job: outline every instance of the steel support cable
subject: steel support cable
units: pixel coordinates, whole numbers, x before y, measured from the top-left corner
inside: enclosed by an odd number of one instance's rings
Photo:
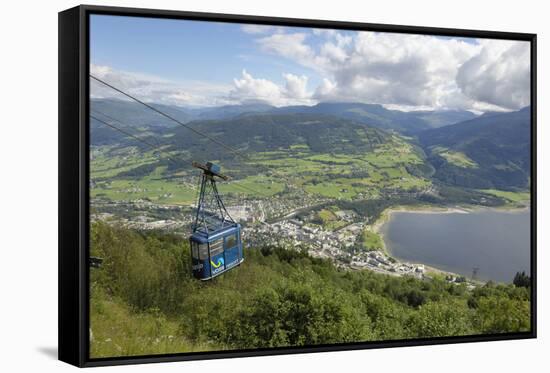
[[[176,165],[180,165],[176,161],[172,159],[170,155],[164,151],[160,149],[160,147],[152,144],[127,131],[121,129],[101,119],[100,119],[92,114],[90,114],[90,117],[95,120],[109,127],[138,141],[143,143],[148,146],[154,150],[156,150],[165,155],[169,161],[173,162]]]
[[[150,143],[127,131],[121,129],[103,120],[98,118],[92,114],[90,114],[90,117],[95,120],[115,130],[136,140],[143,143],[153,149],[158,151],[166,156],[169,161],[178,166],[181,165],[174,160],[173,160],[169,154],[162,150],[161,150],[159,146],[156,146]],[[268,197],[268,195],[262,193],[249,187],[239,184],[232,184],[232,185],[243,190],[244,190]],[[195,189],[195,186],[191,186],[192,189]]]
[[[110,121],[117,122],[121,125],[126,127],[130,127],[121,121],[101,111],[94,108],[93,107],[92,111],[110,120]],[[162,146],[162,145],[157,139],[152,136],[149,136],[149,138],[154,139],[154,141],[160,149]]]
[[[199,135],[204,137],[217,144],[236,155],[237,155],[245,159],[249,159],[247,155],[232,147],[223,143],[215,138],[192,127],[167,114],[151,105],[148,104],[131,95],[116,87],[90,74],[90,77],[100,83],[101,83],[110,88],[139,103],[153,111],[173,121],[179,125]]]
[[[230,151],[234,154],[239,156],[249,161],[249,156],[227,145],[213,137],[201,132],[190,126],[185,124],[169,115],[154,107],[125,92],[122,90],[90,74],[90,77],[98,82],[103,84],[108,87],[139,103],[161,115],[173,121],[179,125],[199,135],[204,137]],[[234,184],[242,189],[245,189],[251,192],[256,193],[265,197],[269,197],[268,195],[260,192],[248,187],[242,185]],[[268,167],[264,169],[269,170]],[[119,123],[121,122],[117,120]]]

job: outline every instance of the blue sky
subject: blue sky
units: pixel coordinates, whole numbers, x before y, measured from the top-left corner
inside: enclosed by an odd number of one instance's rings
[[[261,101],[278,106],[299,104],[312,105],[324,101],[346,101],[376,103],[403,110],[428,109],[463,109],[475,111],[498,110],[514,110],[529,103],[529,47],[525,42],[501,41],[414,35],[251,25],[135,17],[91,15],[90,31],[92,73],[148,101],[187,106],[210,106]],[[114,93],[92,84],[92,96],[97,97],[116,97]]]
[[[243,67],[253,75],[257,75],[275,82],[283,83],[282,71],[299,74],[315,74],[312,70],[304,67],[294,62],[262,51],[255,42],[255,35],[243,31],[240,24],[130,17],[104,16],[91,16],[91,58],[93,64],[112,66],[120,70],[137,72],[160,76],[179,81],[198,80],[216,83],[231,82],[234,77],[240,76]],[[305,29],[287,28],[288,32],[303,32]],[[319,82],[319,78],[312,75],[312,83]]]

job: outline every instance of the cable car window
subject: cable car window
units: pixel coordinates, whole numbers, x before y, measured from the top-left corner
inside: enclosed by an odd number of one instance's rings
[[[208,259],[208,248],[207,244],[199,244],[198,248],[199,250],[199,256],[201,260]]]
[[[194,242],[192,242],[192,248],[191,246],[192,252],[192,258],[195,259],[199,259],[199,252],[198,243]]]
[[[210,252],[212,257],[219,254],[223,251],[223,238],[221,239],[219,239],[210,243]]]
[[[237,239],[237,235],[235,234],[228,236],[225,239],[225,249],[229,249],[234,247],[235,245],[236,247]]]

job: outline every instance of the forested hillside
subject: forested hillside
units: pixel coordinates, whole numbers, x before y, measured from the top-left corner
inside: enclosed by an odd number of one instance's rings
[[[276,247],[249,248],[245,250],[246,261],[240,267],[209,282],[201,282],[191,278],[188,242],[179,236],[156,233],[141,233],[96,222],[91,226],[91,255],[104,258],[102,268],[91,268],[91,355],[97,357],[195,351],[199,350],[296,346],[317,344],[528,331],[530,327],[530,292],[528,288],[488,283],[469,291],[465,285],[450,284],[442,279],[423,281],[407,277],[392,277],[368,271],[338,270],[330,261],[312,258],[306,252]]]
[[[91,121],[92,145],[108,163],[101,164],[100,168],[111,166],[157,148],[147,162],[136,162],[132,167],[125,163],[123,172],[108,175],[110,179],[133,179],[149,175],[160,167],[159,174],[167,178],[184,175],[191,170],[191,160],[215,160],[237,178],[265,173],[274,163],[259,165],[259,159],[284,161],[286,165],[293,165],[293,160],[305,154],[296,154],[297,150],[307,151],[307,155],[321,155],[332,159],[335,155],[380,157],[378,153],[383,149],[393,160],[389,171],[403,180],[419,177],[444,185],[470,189],[523,192],[530,187],[530,108],[508,113],[491,113],[475,117],[471,112],[455,111],[432,111],[404,112],[386,109],[379,105],[352,103],[323,103],[313,106],[293,106],[274,108],[264,105],[227,106],[200,111],[169,106],[157,106],[185,125],[181,126],[135,103],[113,100],[93,100],[91,109],[100,120],[110,122],[111,127],[96,120]],[[372,173],[381,169],[363,162],[353,168]],[[402,154],[404,148],[413,149],[416,155],[413,163]],[[219,143],[237,150],[241,155],[229,151]],[[199,136],[189,128],[209,136]],[[340,189],[351,189],[346,185]]]
[[[530,106],[515,112],[483,115],[474,119],[441,128],[424,131],[419,134],[419,140],[429,156],[428,160],[437,170],[433,177],[448,184],[464,187],[484,189],[511,189],[515,188],[528,189],[530,181],[530,150],[531,144],[530,125],[531,121]]]
[[[477,116],[471,112],[462,110],[420,111],[408,111],[390,110],[379,104],[351,103],[335,102],[324,102],[311,106],[290,106],[273,109],[271,112],[276,113],[301,113],[320,114],[336,116],[349,119],[387,130],[394,130],[406,134],[413,134],[426,129],[437,128],[471,119]]]
[[[214,120],[233,119],[248,115],[266,114],[266,116],[288,114],[329,115],[351,120],[388,130],[396,130],[400,132],[409,134],[432,128],[437,128],[475,118],[477,116],[468,110],[411,111],[388,110],[379,104],[323,102],[312,106],[301,105],[276,107],[263,103],[228,105],[213,107],[194,108],[157,104],[152,105],[164,112],[183,122],[203,120]],[[122,122],[134,127],[145,126],[158,126],[173,127],[175,124],[166,118],[159,116],[136,103],[128,101],[115,99],[91,99],[92,109],[116,118]]]

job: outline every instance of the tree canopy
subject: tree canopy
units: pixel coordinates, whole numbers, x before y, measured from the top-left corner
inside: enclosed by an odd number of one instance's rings
[[[367,271],[351,271],[337,268],[330,261],[311,257],[306,251],[281,247],[245,248],[245,262],[238,268],[207,282],[197,281],[191,277],[188,240],[177,236],[158,233],[142,233],[97,222],[91,225],[91,255],[103,258],[102,268],[91,268],[91,355],[95,357],[231,349],[314,345],[319,344],[517,332],[530,330],[530,292],[524,285],[525,274],[516,276],[518,280],[509,285],[491,283],[468,290],[465,284],[450,284],[443,278],[420,280],[410,277],[394,277]]]

